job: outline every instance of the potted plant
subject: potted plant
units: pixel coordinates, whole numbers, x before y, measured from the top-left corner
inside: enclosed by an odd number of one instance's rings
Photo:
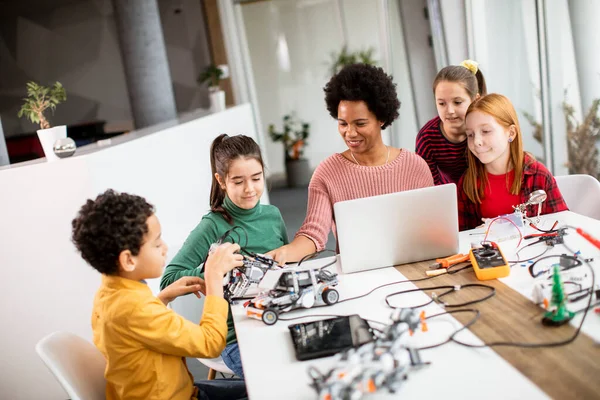
[[[210,64],[202,71],[198,78],[198,83],[203,84],[208,81],[209,87],[210,111],[215,112],[224,111],[226,107],[225,98],[225,93],[219,86],[221,80],[224,74],[223,70],[214,64]]]
[[[373,65],[377,64],[377,61],[373,58],[373,54],[375,49],[371,47],[365,50],[350,52],[345,44],[344,45],[339,53],[331,53],[331,64],[329,69],[332,76],[336,74],[344,67],[352,64],[361,63]]]
[[[277,132],[274,124],[269,125],[268,129],[271,139],[276,142],[281,141],[284,147],[285,164],[287,179],[287,183],[289,187],[294,187],[307,186],[311,177],[311,172],[307,159],[302,158],[303,152],[306,145],[310,127],[308,123],[297,120],[291,113],[283,117],[283,132]]]
[[[566,122],[567,136],[568,165],[569,174],[588,174],[600,180],[600,154],[596,145],[600,138],[600,99],[595,99],[587,113],[583,117],[582,121],[577,120],[574,107],[566,101],[563,102],[562,107]],[[538,142],[543,143],[543,126],[529,113],[523,112],[524,116],[532,126],[534,130],[533,136]]]
[[[67,139],[66,125],[51,127],[44,113],[49,108],[53,113],[57,105],[66,100],[66,91],[60,82],[55,82],[54,86],[48,87],[43,86],[31,81],[27,83],[27,97],[23,99],[24,103],[18,113],[18,117],[25,117],[32,122],[40,125],[40,130],[36,131],[47,160],[52,161],[58,159],[54,152],[53,147],[55,142],[60,139]]]

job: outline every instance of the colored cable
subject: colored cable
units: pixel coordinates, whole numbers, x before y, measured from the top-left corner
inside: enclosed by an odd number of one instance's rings
[[[385,301],[388,306],[393,309],[400,308],[408,308],[412,309],[424,307],[435,302],[444,306],[445,307],[462,307],[478,303],[486,300],[494,296],[496,292],[495,288],[488,285],[477,283],[468,283],[470,284],[458,285],[446,285],[423,288],[410,289],[389,294],[385,297]],[[446,291],[438,295],[432,293],[431,299],[427,302],[419,305],[408,307],[396,307],[390,304],[389,299],[392,297],[418,291],[435,290],[439,290],[441,289],[447,289]],[[443,301],[442,298],[450,294],[468,288],[483,288],[489,290],[489,293],[478,299],[468,301],[460,303],[452,304]]]

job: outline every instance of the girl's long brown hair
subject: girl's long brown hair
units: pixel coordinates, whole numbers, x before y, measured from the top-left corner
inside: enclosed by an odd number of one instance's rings
[[[434,96],[437,85],[441,82],[445,81],[457,83],[463,87],[469,95],[472,101],[477,97],[477,95],[483,96],[487,94],[487,89],[485,79],[480,69],[474,75],[470,70],[463,66],[459,65],[450,65],[441,69],[436,76],[433,83],[433,90]]]
[[[264,165],[259,145],[250,137],[242,135],[230,136],[226,134],[222,134],[213,140],[210,151],[210,156],[212,175],[212,182],[210,196],[210,207],[212,212],[220,213],[227,222],[231,224],[234,220],[229,213],[222,206],[227,192],[221,188],[214,174],[218,173],[224,183],[225,181],[232,161],[239,158],[248,158],[257,160],[264,169]]]
[[[507,167],[514,167],[514,180],[509,190],[511,194],[515,195],[520,193],[524,166],[524,154],[520,126],[516,112],[512,104],[508,98],[499,94],[493,93],[482,97],[471,103],[466,112],[466,119],[470,113],[477,111],[490,115],[502,126],[507,129],[513,125],[517,133],[514,139],[510,144],[510,155]],[[467,150],[468,167],[465,173],[463,185],[463,189],[468,198],[475,203],[481,203],[488,181],[485,166],[470,150]]]

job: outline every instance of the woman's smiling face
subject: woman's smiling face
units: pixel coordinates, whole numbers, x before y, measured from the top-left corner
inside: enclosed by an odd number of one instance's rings
[[[368,152],[376,146],[382,144],[381,130],[382,122],[377,120],[376,116],[368,109],[367,104],[363,101],[353,101],[341,100],[338,106],[338,130],[345,142],[351,152],[355,154],[359,154]]]

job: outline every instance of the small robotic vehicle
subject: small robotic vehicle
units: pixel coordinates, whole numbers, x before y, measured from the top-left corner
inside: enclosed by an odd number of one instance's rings
[[[253,257],[244,257],[243,266],[234,269],[226,274],[223,280],[224,292],[224,298],[230,302],[234,299],[244,297],[252,286],[256,288],[268,270],[278,269],[281,268],[273,259],[259,254],[254,254]]]
[[[277,270],[268,270],[259,286],[259,288],[269,289],[246,303],[246,312],[249,317],[262,320],[266,325],[272,325],[276,323],[281,313],[301,308],[310,308],[314,306],[329,305],[337,303],[339,299],[339,294],[333,287],[338,284],[337,274],[327,271],[323,267],[315,268],[296,267]]]
[[[405,333],[418,329],[421,325],[421,320],[419,316],[414,310],[406,309],[396,309],[392,315],[392,324],[385,329],[380,337],[373,341],[338,354],[335,366],[323,374],[314,366],[309,367],[308,373],[312,381],[311,385],[317,393],[319,399],[331,399],[356,400],[381,389],[393,393],[399,390],[406,380],[411,370],[418,369],[427,364],[421,360],[419,350],[405,345],[402,340]]]

